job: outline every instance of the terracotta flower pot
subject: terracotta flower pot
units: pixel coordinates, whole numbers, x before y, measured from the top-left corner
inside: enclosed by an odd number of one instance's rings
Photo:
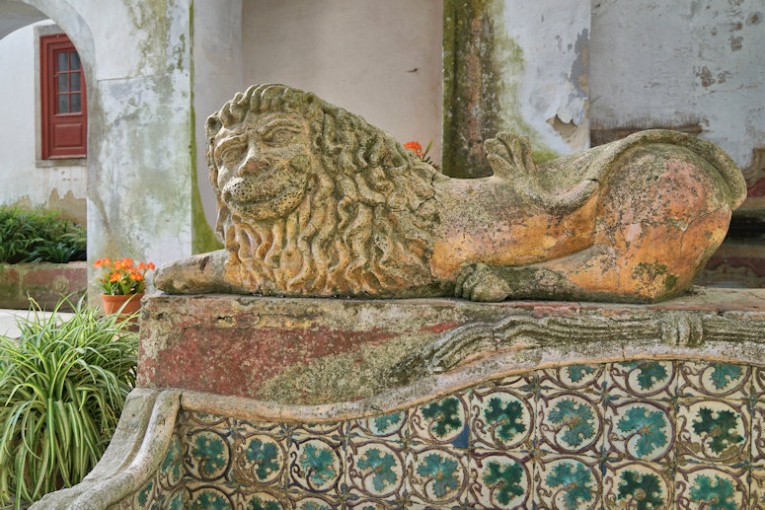
[[[131,315],[139,311],[141,306],[141,299],[144,295],[144,293],[138,293],[140,294],[118,295],[111,295],[103,294],[101,295],[104,311],[107,314],[112,314],[119,313],[119,320],[124,321]]]

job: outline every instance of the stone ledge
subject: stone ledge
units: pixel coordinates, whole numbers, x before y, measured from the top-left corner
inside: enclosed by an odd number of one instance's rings
[[[296,299],[222,295],[176,296],[157,294],[145,298],[142,318],[138,386],[150,388],[172,388],[296,405],[334,403],[366,398],[432,375],[464,368],[464,372],[479,374],[483,361],[501,354],[508,370],[577,362],[594,362],[641,358],[671,359],[675,358],[750,361],[765,358],[765,290],[733,290],[695,288],[691,295],[657,305],[623,305],[588,303],[529,302],[478,303],[453,299],[384,300]]]
[[[0,308],[25,310],[29,308],[29,298],[34,299],[43,310],[49,311],[54,309],[65,295],[74,303],[87,292],[87,262],[82,261],[59,264],[42,262],[36,263],[8,264],[0,264]],[[59,310],[67,312],[73,309],[65,304]]]

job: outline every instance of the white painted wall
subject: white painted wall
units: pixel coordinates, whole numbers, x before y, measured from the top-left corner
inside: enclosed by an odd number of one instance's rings
[[[247,85],[273,82],[282,83],[313,92],[323,99],[363,116],[371,123],[389,132],[400,141],[418,140],[424,145],[433,140],[432,154],[440,157],[442,87],[442,0],[289,0],[247,0],[243,3],[242,32],[244,80]]]
[[[533,142],[560,154],[564,154],[587,148],[589,144],[589,93],[588,86],[589,66],[590,0],[548,0],[542,1],[504,0],[499,27],[510,40],[510,47],[501,38],[497,39],[498,60],[503,63],[501,79],[504,85],[501,101],[506,128],[530,136]],[[521,63],[517,58],[516,48],[520,50]]]
[[[38,75],[35,69],[39,61],[35,56],[34,26],[30,25],[10,33],[0,40],[0,108],[6,121],[0,124],[0,203],[55,208],[62,207],[61,199],[71,203],[65,212],[70,218],[85,223],[86,178],[87,172],[85,159],[78,164],[64,166],[45,162],[37,163],[36,131],[39,121],[39,112],[35,107],[39,90],[37,86]],[[36,25],[51,25],[50,20]]]
[[[703,129],[701,136],[722,146],[741,167],[750,165],[753,146],[765,146],[765,61],[762,56],[765,45],[765,2],[761,0],[698,0],[675,2],[660,0],[593,0],[592,21],[590,92],[591,96],[591,118],[594,123],[608,127],[628,126],[647,127],[679,125],[688,122],[699,122]]]

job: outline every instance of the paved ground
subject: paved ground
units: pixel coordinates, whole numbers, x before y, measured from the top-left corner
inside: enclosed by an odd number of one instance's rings
[[[28,310],[14,310],[0,309],[0,335],[4,336],[17,337],[19,332],[16,322],[17,317],[27,318],[30,313]],[[42,317],[46,317],[50,314],[47,312],[36,312]],[[72,315],[67,313],[59,313],[58,315],[64,317],[68,317]]]

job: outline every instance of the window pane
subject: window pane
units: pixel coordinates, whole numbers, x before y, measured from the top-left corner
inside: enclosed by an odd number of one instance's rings
[[[69,88],[68,87],[68,74],[66,73],[62,73],[57,76],[57,92],[68,92]]]
[[[62,94],[57,96],[58,102],[57,109],[57,113],[67,113],[69,112],[68,105],[68,95],[66,94]]]
[[[80,74],[79,72],[75,72],[70,74],[70,90],[74,92],[78,92],[81,90],[80,81]]]
[[[68,52],[64,51],[56,52],[57,58],[57,66],[56,71],[64,71],[68,70]]]
[[[80,60],[78,55],[76,51],[72,51],[71,53],[70,51],[70,69],[73,70],[79,70],[80,68]]]
[[[81,110],[81,95],[78,93],[74,94],[71,94],[71,107],[70,111],[73,112],[80,112]]]

